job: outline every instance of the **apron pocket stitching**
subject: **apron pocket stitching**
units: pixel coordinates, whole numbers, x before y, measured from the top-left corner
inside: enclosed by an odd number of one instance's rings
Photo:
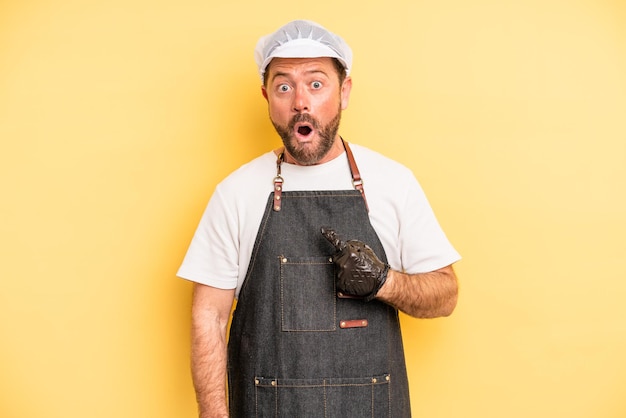
[[[336,293],[334,274],[334,266],[330,257],[291,257],[279,256],[280,272],[281,332],[333,332],[337,330]],[[323,295],[322,305],[318,304],[314,305],[310,303],[314,296],[318,296]]]

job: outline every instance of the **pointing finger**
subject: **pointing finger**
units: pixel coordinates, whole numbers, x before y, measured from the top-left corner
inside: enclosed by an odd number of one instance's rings
[[[321,227],[321,232],[324,237],[339,251],[343,250],[346,246],[346,244],[336,232],[335,230],[329,227]]]

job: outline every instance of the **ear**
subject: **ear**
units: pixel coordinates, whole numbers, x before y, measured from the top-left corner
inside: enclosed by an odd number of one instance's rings
[[[340,91],[341,99],[341,109],[343,110],[347,109],[349,101],[350,94],[352,86],[352,80],[349,76],[345,78],[343,83],[341,87],[341,93]]]
[[[268,101],[268,96],[267,91],[265,86],[261,86],[262,94],[264,98]]]

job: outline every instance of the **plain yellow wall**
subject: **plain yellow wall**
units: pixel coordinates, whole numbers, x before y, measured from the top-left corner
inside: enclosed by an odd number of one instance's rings
[[[462,287],[458,309],[451,318],[427,321],[402,317],[415,416],[433,418],[525,418],[529,417],[616,418],[626,416],[626,253],[626,3],[617,0],[335,1],[295,3],[290,1],[136,0],[6,0],[0,3],[0,412],[1,418],[194,417],[195,405],[188,364],[190,284],[174,276],[214,185],[234,168],[280,143],[268,121],[252,55],[257,38],[293,18],[312,18],[341,34],[354,49],[354,89],[341,132],[348,140],[374,148],[410,166],[420,180],[448,236],[465,258],[457,265]]]

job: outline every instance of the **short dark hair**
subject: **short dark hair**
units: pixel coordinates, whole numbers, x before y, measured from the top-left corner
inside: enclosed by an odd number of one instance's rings
[[[332,61],[338,75],[339,85],[341,86],[343,83],[346,77],[346,69],[340,61],[336,58],[332,58]],[[267,87],[267,79],[271,62],[267,65],[267,66],[263,76],[263,85]]]
[[[337,71],[339,79],[339,85],[341,86],[346,77],[346,69],[340,61],[336,58],[332,58],[333,63],[335,68]]]

